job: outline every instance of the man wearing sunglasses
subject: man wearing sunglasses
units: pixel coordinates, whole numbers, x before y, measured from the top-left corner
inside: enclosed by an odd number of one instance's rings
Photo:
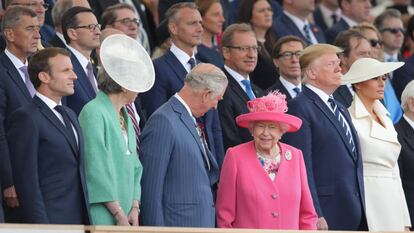
[[[100,29],[101,27],[91,9],[83,7],[77,6],[69,9],[62,17],[62,28],[64,37],[72,54],[71,58],[73,67],[78,79],[74,81],[75,85],[75,92],[72,96],[67,96],[63,101],[66,105],[79,114],[85,104],[91,100],[96,96],[97,88],[97,81],[95,77],[96,68],[91,61],[91,55],[92,51],[100,46],[100,42],[99,38],[101,33]]]
[[[376,18],[374,23],[380,32],[382,37],[384,52],[384,61],[391,62],[402,61],[402,58],[400,54],[400,50],[403,44],[404,40],[404,34],[405,32],[401,18],[401,14],[398,10],[392,9],[388,9],[381,14]],[[395,78],[399,78],[393,76],[393,73],[390,73],[390,79],[392,80],[387,80],[386,83],[383,102],[388,111],[391,115],[391,118],[394,124],[398,122],[402,116],[403,112],[398,99],[391,82]]]

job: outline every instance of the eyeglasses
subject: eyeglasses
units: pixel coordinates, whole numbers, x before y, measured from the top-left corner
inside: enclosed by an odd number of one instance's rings
[[[376,46],[380,47],[382,46],[382,42],[381,40],[369,39],[369,44],[370,42],[371,47],[378,47]]]
[[[136,18],[130,19],[132,18],[126,18],[122,19],[114,21],[114,23],[117,22],[119,22],[124,25],[129,27],[129,25],[130,27],[132,23],[134,23],[138,26],[139,26],[141,22],[140,21],[140,20]]]
[[[380,32],[385,32],[387,31],[393,34],[398,34],[400,31],[403,35],[405,32],[404,28],[384,28],[380,30],[382,31]]]
[[[261,47],[259,46],[225,46],[226,48],[235,49],[239,50],[239,51],[244,53],[250,51],[256,52],[256,53],[260,51],[261,49]]]
[[[288,52],[284,52],[278,55],[279,58],[287,60],[290,59],[294,58],[292,57],[294,56],[298,58],[304,53],[301,51],[292,52],[290,51],[286,51]]]
[[[97,27],[100,31],[101,27],[101,24],[88,24],[90,25],[81,26],[77,26],[72,28],[77,29],[82,28],[87,29],[91,32],[94,32]]]
[[[41,6],[45,9],[43,10],[48,10],[50,5],[47,3],[40,3],[35,2],[31,3],[13,3],[9,5],[14,6],[24,6],[28,7],[32,9],[36,9],[37,7]]]

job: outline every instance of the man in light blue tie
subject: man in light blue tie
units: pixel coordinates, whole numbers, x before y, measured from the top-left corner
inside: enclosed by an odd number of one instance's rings
[[[229,83],[223,98],[219,103],[218,107],[223,135],[223,140],[225,149],[238,144],[252,140],[251,135],[248,130],[237,126],[235,119],[238,115],[249,112],[246,106],[247,101],[259,97],[263,96],[263,91],[258,87],[251,83],[249,79],[249,75],[255,68],[257,63],[258,47],[255,35],[251,27],[247,24],[233,24],[224,31],[222,39],[223,54],[225,65],[223,70],[228,78]]]

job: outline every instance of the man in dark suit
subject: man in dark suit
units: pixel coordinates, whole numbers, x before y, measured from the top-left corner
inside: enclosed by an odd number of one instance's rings
[[[313,13],[313,16],[315,24],[317,25],[325,32],[331,27],[338,22],[341,16],[341,10],[338,5],[338,1],[336,0],[321,0],[320,2]]]
[[[414,222],[414,184],[413,180],[414,176],[414,170],[412,169],[414,165],[414,81],[410,81],[407,85],[402,94],[402,105],[404,110],[404,114],[400,121],[394,126],[398,134],[398,139],[401,145],[401,150],[398,161],[399,163],[400,174],[410,215],[411,222]]]
[[[10,157],[4,130],[7,126],[7,122],[10,118],[12,112],[23,105],[30,102],[34,94],[35,90],[29,79],[27,72],[27,58],[37,51],[37,45],[40,39],[39,29],[40,27],[36,13],[30,9],[25,7],[16,6],[8,9],[3,18],[2,27],[2,31],[7,44],[5,51],[0,54],[0,117],[1,121],[0,134],[0,154],[5,157],[0,169],[1,188],[5,202],[5,212],[6,222],[19,222],[17,210],[18,203],[17,196],[13,185],[12,172],[9,159]]]
[[[348,29],[362,22],[367,21],[370,15],[371,4],[370,0],[362,0],[358,1],[354,0],[339,0],[338,3],[342,11],[342,15],[341,19],[326,32],[326,38],[328,43],[334,44],[335,40],[337,36],[340,32]]]
[[[208,148],[205,136],[196,119],[201,117],[211,109],[217,107],[217,103],[223,96],[227,83],[227,78],[219,68],[211,64],[199,64],[186,76],[185,83],[182,89],[161,106],[149,119],[141,137],[143,154],[141,160],[144,170],[141,182],[142,187],[141,210],[142,225],[161,226],[206,227],[215,228],[215,214],[213,186],[218,181],[219,169],[216,160]]]
[[[295,36],[286,36],[279,39],[276,43],[273,50],[272,55],[274,65],[277,67],[280,75],[279,79],[266,91],[278,91],[286,95],[286,100],[288,101],[296,97],[300,93],[302,89],[301,76],[301,70],[299,60],[299,58],[305,46],[305,42],[299,38]]]
[[[252,136],[248,129],[240,127],[236,124],[235,118],[239,115],[249,112],[246,105],[249,100],[254,98],[263,96],[262,90],[250,82],[249,75],[256,67],[258,54],[258,47],[254,32],[248,24],[233,24],[225,29],[222,39],[223,55],[225,63],[224,72],[228,78],[229,84],[223,98],[219,103],[218,107],[223,135],[223,142],[226,150],[230,147],[252,140]]]
[[[308,45],[312,44],[321,43],[325,43],[325,36],[322,30],[317,26],[310,23],[307,19],[310,14],[314,11],[315,7],[315,3],[313,1],[309,1],[299,0],[301,1],[284,0],[283,3],[284,13],[278,17],[273,23],[273,30],[277,39],[289,35],[293,35],[298,37],[305,41]]]
[[[63,34],[66,41],[71,52],[71,58],[74,70],[78,78],[75,82],[75,94],[68,96],[63,100],[66,105],[79,114],[85,104],[96,96],[97,88],[97,81],[95,77],[96,69],[91,60],[91,54],[93,50],[99,47],[100,43],[99,37],[100,35],[100,25],[97,20],[91,9],[79,6],[75,6],[66,11],[62,17],[62,24]]]
[[[358,137],[347,109],[332,98],[332,94],[341,84],[341,75],[340,61],[337,55],[341,50],[337,47],[326,44],[320,44],[307,47],[300,58],[302,73],[306,85],[300,95],[288,102],[288,112],[302,119],[303,125],[298,132],[285,134],[283,141],[302,150],[307,170],[308,180],[315,208],[319,217],[317,224],[318,229],[341,230],[367,230],[367,226],[364,208],[365,207],[361,152]]]
[[[177,3],[171,7],[167,13],[168,19],[168,29],[170,33],[172,41],[171,47],[163,56],[153,61],[156,76],[154,86],[147,92],[139,95],[145,111],[148,117],[153,113],[172,96],[181,89],[184,84],[184,79],[186,75],[196,63],[195,56],[195,47],[201,43],[201,36],[203,31],[202,24],[202,18],[194,3]],[[212,109],[205,114],[203,119],[208,140],[208,146],[219,162],[220,165],[224,155],[222,135],[218,113],[216,109]]]
[[[21,223],[62,224],[89,224],[87,193],[83,159],[84,153],[82,132],[75,113],[68,108],[61,105],[61,97],[73,94],[76,75],[73,71],[69,52],[61,48],[47,48],[33,55],[29,64],[29,72],[30,78],[37,91],[32,103],[25,105],[14,112],[10,118],[7,130],[8,145],[10,150],[13,175],[20,203]]]
[[[56,33],[48,43],[55,47],[67,48],[67,45],[63,35],[62,28],[62,17],[64,13],[72,7],[75,6],[81,6],[85,7],[90,8],[90,6],[87,0],[61,0],[56,2],[52,10],[53,24],[54,22],[55,31]]]
[[[341,64],[341,70],[342,74],[347,73],[352,65],[357,59],[367,57],[371,57],[371,47],[370,42],[357,30],[353,29],[349,29],[342,32],[337,36],[335,44],[337,47],[341,48],[345,51],[340,54]],[[351,85],[342,85],[336,89],[333,95],[335,99],[342,104],[347,108],[350,106],[353,100],[354,92]]]

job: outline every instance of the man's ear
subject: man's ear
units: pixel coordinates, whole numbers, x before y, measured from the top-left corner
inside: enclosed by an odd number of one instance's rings
[[[45,83],[45,84],[49,83],[51,79],[49,74],[46,72],[40,72],[38,75],[38,79],[39,79],[41,83]]]
[[[5,28],[3,32],[3,34],[5,38],[6,41],[14,42],[15,41],[15,37],[13,29],[9,28]]]
[[[313,69],[310,67],[306,69],[305,72],[307,79],[313,80],[316,79],[316,74],[317,72]]]
[[[273,58],[273,64],[278,68],[279,68],[280,60],[277,58]]]
[[[77,34],[76,30],[72,28],[68,28],[67,30],[67,34],[70,39],[70,41],[76,41],[77,39]]]

